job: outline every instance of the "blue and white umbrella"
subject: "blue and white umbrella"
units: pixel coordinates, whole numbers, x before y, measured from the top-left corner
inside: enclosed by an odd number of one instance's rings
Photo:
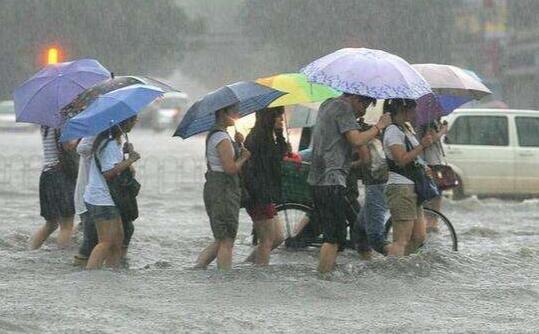
[[[80,138],[94,136],[120,123],[125,120],[137,115],[139,111],[164,94],[163,89],[147,85],[137,84],[118,89],[99,96],[83,111],[79,114],[68,120],[62,130],[62,134],[59,141],[63,142]]]
[[[308,78],[310,82],[326,85],[342,92],[372,97],[378,99],[402,98],[417,99],[432,92],[430,85],[410,64],[400,57],[384,51],[364,48],[346,48],[341,49],[314,61],[301,70]]]
[[[273,101],[287,93],[277,90],[253,82],[243,81],[222,87],[208,94],[193,104],[186,113],[183,119],[173,135],[185,139],[194,135],[211,130],[215,123],[215,112],[219,110],[235,104],[239,104],[239,112],[241,116],[245,116],[258,110],[265,108]]]

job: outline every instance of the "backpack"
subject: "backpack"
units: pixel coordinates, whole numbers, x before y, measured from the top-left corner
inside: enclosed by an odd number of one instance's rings
[[[79,154],[76,152],[76,149],[66,150],[60,142],[59,140],[60,136],[60,132],[55,128],[55,139],[58,152],[59,165],[66,176],[72,180],[76,180],[78,175],[79,164],[80,158]]]
[[[386,158],[381,140],[377,138],[375,138],[368,142],[367,148],[368,146],[371,162],[368,172],[370,172],[372,179],[382,182],[386,182],[388,178],[388,173],[389,171]]]

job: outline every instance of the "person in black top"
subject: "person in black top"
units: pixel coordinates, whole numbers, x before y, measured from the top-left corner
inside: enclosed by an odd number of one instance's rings
[[[247,260],[259,265],[269,265],[269,255],[274,245],[282,243],[282,237],[275,207],[281,197],[281,162],[286,154],[290,151],[283,135],[283,121],[284,107],[279,107],[263,109],[257,112],[255,125],[246,138],[244,144],[247,150],[251,152],[251,159],[247,162],[242,171],[242,178],[249,197],[245,204],[248,213],[253,221],[254,227],[258,240],[258,247]]]

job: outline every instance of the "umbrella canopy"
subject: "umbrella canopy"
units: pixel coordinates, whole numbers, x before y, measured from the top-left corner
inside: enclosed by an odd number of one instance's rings
[[[309,81],[329,86],[339,91],[366,96],[378,99],[400,98],[417,99],[432,92],[428,83],[412,66],[403,59],[395,55],[383,51],[364,48],[347,48],[341,49],[312,62],[300,71],[307,76]]]
[[[481,81],[477,75],[471,71],[462,69],[456,66],[437,64],[414,64],[413,66],[427,81],[430,85],[434,93],[440,96],[446,95],[451,96],[462,96],[478,100],[493,93]]]
[[[83,59],[75,61],[48,65],[17,88],[13,94],[15,104],[16,118],[16,122],[21,122],[34,123],[47,126],[54,128],[61,127],[63,120],[59,111],[84,90],[110,77],[110,72],[97,61],[92,59]]]
[[[182,121],[176,130],[173,136],[179,136],[184,139],[202,132],[209,131],[215,124],[215,112],[221,109],[238,103],[240,116],[244,116],[266,107],[272,102],[287,93],[252,82],[242,81],[222,87],[208,94],[193,104],[186,113]]]
[[[158,97],[163,95],[164,91],[160,88],[146,85],[137,84],[118,89],[97,97],[93,103],[88,106],[85,111],[67,121],[63,129],[60,141],[63,142],[71,140],[90,136],[94,136],[131,117],[135,116],[139,111],[152,102]]]
[[[274,76],[256,79],[256,82],[263,85],[288,93],[288,94],[279,98],[270,104],[270,107],[285,106],[290,105],[316,102],[323,101],[329,98],[341,95],[341,93],[327,86],[308,82],[307,77],[301,73],[288,73],[284,74],[279,74]]]
[[[139,76],[119,76],[99,83],[85,90],[81,93],[72,101],[67,105],[61,109],[60,113],[64,120],[72,118],[87,108],[99,96],[124,87],[139,84],[149,85],[160,88],[165,92],[179,91],[169,85],[151,77]]]
[[[424,125],[442,116],[448,115],[463,104],[473,100],[478,100],[493,93],[482,82],[474,72],[450,65],[432,64],[414,64],[413,66],[418,72],[422,74],[429,83],[434,93],[424,96],[418,100],[416,121],[417,125]]]
[[[310,104],[299,104],[294,106],[290,106],[287,110],[286,115],[286,127],[290,129],[298,128],[313,127],[316,123],[317,116],[320,103],[312,103]]]

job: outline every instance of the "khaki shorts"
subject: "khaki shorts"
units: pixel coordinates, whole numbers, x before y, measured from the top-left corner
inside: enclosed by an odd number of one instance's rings
[[[216,240],[231,239],[235,239],[237,234],[238,228],[239,216],[241,197],[241,190],[238,176],[230,176],[223,172],[216,172],[208,171],[206,174],[206,181],[203,193],[206,211],[210,220],[211,229]]]
[[[423,207],[417,204],[417,195],[414,188],[414,185],[407,185],[387,184],[385,191],[385,196],[391,215],[393,222],[398,221],[406,221],[415,220],[423,216]]]

